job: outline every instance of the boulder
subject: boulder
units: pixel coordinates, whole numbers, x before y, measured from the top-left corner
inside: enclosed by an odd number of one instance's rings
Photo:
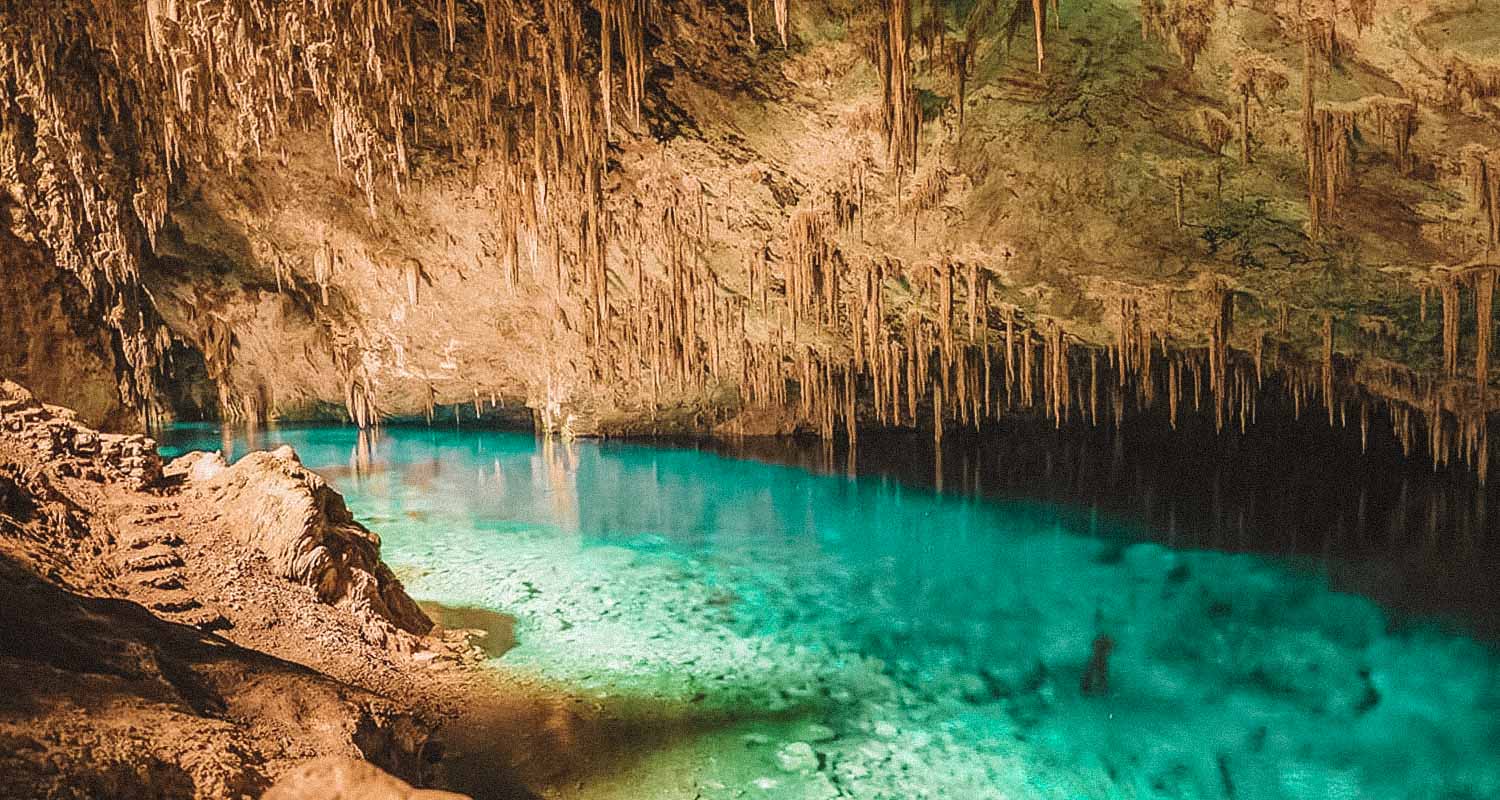
[[[408,654],[416,649],[416,639],[429,633],[434,624],[414,602],[379,556],[380,538],[355,520],[340,495],[320,476],[304,467],[290,446],[273,451],[251,453],[227,468],[217,455],[190,454],[169,465],[168,472],[185,475],[190,484],[208,494],[215,509],[239,541],[265,555],[278,575],[313,589],[321,601],[347,608],[360,620],[366,640]]]

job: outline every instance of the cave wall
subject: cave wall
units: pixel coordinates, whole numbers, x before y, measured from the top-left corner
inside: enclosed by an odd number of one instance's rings
[[[121,367],[109,330],[101,323],[84,290],[74,276],[58,268],[35,249],[6,232],[0,231],[0,338],[0,375],[28,386],[41,401],[73,408],[88,425],[111,431],[135,431],[142,425],[139,413],[126,407],[120,397],[116,377]]]
[[[1495,0],[1309,5],[1294,1],[1052,4],[1001,1],[779,2],[776,29],[754,28],[754,4],[691,0],[660,8],[632,0],[400,4],[357,3],[346,17],[314,4],[283,19],[205,4],[120,11],[68,0],[73,30],[26,11],[0,42],[12,62],[52,55],[53,68],[8,77],[0,170],[31,202],[29,222],[69,269],[130,299],[149,289],[149,315],[120,337],[136,373],[174,336],[199,353],[224,417],[381,419],[525,403],[546,427],[577,433],[812,431],[853,437],[859,425],[950,428],[1009,412],[1088,422],[1190,397],[1224,428],[1252,419],[1263,371],[1286,372],[1289,400],[1345,425],[1369,404],[1392,404],[1399,436],[1437,459],[1488,452],[1491,320],[1499,177]],[[71,146],[139,156],[120,171],[58,157]],[[276,64],[275,81],[235,54],[259,48]],[[131,247],[86,247],[97,222]],[[134,113],[104,130],[96,121],[123,103]],[[55,161],[50,172],[25,159],[30,144]],[[72,48],[79,35],[121,47]]]

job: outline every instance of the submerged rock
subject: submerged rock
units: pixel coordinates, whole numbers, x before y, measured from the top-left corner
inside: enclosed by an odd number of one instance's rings
[[[785,745],[776,754],[776,761],[781,770],[790,773],[803,773],[816,771],[819,766],[819,760],[817,755],[810,744],[798,741]]]

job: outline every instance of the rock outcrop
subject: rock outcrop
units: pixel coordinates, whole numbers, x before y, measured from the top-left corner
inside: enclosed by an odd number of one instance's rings
[[[430,780],[443,751],[431,737],[433,710],[425,699],[432,666],[449,666],[462,643],[423,637],[433,627],[379,559],[379,538],[353,521],[341,498],[288,451],[254,456],[231,468],[209,455],[183,461],[167,476],[150,438],[94,432],[68,410],[43,404],[16,383],[0,380],[0,797],[246,798],[258,796],[280,775],[316,755],[364,760],[411,782]],[[420,646],[427,652],[421,660],[404,656]],[[404,793],[345,796],[423,796]]]
[[[353,519],[341,496],[318,475],[304,467],[291,447],[282,447],[274,451],[250,453],[230,467],[216,454],[192,453],[170,464],[169,473],[186,475],[190,486],[200,491],[241,542],[265,554],[277,575],[313,589],[321,601],[349,609],[360,622],[368,642],[409,653],[433,625],[379,557],[380,538]]]
[[[162,465],[153,440],[142,435],[100,433],[83,424],[72,410],[38,402],[29,390],[12,381],[0,379],[0,429],[53,464],[65,476],[86,478],[96,482],[125,481],[135,489],[151,484],[161,477]]]
[[[73,275],[54,269],[46,255],[20,241],[0,225],[0,286],[4,287],[3,309],[0,313],[0,373],[21,381],[45,401],[56,402],[66,400],[84,422],[98,428],[115,431],[138,429],[140,423],[139,414],[121,404],[115,375],[124,366],[113,349],[110,331],[92,312],[84,288]]]

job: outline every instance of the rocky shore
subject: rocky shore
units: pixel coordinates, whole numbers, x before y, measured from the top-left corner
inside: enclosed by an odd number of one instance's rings
[[[379,558],[379,537],[354,521],[341,497],[288,450],[253,455],[230,467],[214,454],[196,454],[164,465],[148,437],[96,433],[67,409],[41,404],[16,383],[0,381],[0,794],[7,798],[141,797],[160,798],[323,797],[336,786],[342,797],[443,797],[408,788],[443,783],[444,744],[434,735],[482,654],[465,632],[435,627]]]

